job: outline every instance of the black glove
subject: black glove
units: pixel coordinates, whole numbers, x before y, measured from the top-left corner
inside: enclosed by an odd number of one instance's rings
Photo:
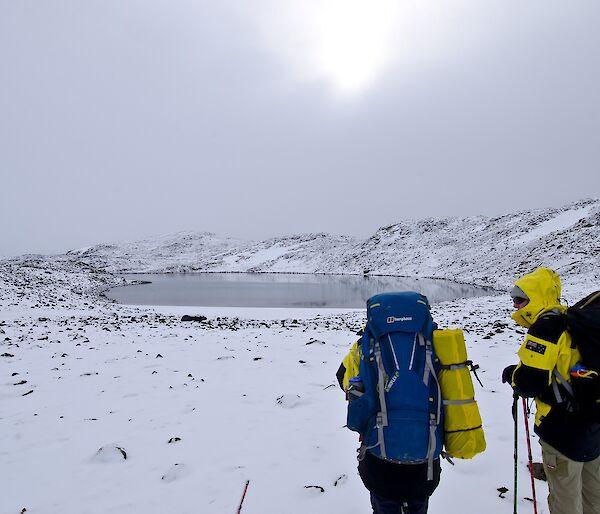
[[[504,369],[502,373],[502,383],[508,383],[512,386],[512,376],[517,366],[518,365],[510,365],[505,368]]]

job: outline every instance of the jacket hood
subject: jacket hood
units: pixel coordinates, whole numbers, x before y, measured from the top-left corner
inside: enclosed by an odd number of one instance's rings
[[[529,297],[529,302],[523,307],[515,311],[511,317],[516,323],[525,328],[529,328],[543,313],[553,310],[558,310],[562,312],[567,308],[560,305],[561,287],[559,275],[551,269],[542,267],[518,279],[514,284],[522,290]]]

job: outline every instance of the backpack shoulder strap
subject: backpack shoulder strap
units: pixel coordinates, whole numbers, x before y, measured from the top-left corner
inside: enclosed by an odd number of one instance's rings
[[[564,331],[567,330],[566,318],[563,313],[556,311],[548,311],[540,316],[531,326],[528,331],[528,334],[534,337],[541,339],[550,343],[557,344]]]

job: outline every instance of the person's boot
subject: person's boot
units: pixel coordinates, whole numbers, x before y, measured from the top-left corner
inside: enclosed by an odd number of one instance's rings
[[[533,462],[535,463],[532,463],[533,473],[534,478],[539,479],[537,480],[547,481],[547,479],[544,468],[542,463],[537,462]]]

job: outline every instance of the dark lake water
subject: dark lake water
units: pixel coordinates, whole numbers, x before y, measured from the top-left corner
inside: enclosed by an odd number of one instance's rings
[[[106,296],[122,304],[143,305],[218,306],[236,307],[339,308],[364,308],[366,300],[371,296],[380,292],[411,290],[426,294],[431,304],[459,298],[489,295],[491,290],[465,285],[443,280],[380,276],[368,276],[260,273],[186,273],[182,274],[143,274],[125,275],[128,279],[152,282],[148,284],[139,284],[114,288],[107,292]]]

